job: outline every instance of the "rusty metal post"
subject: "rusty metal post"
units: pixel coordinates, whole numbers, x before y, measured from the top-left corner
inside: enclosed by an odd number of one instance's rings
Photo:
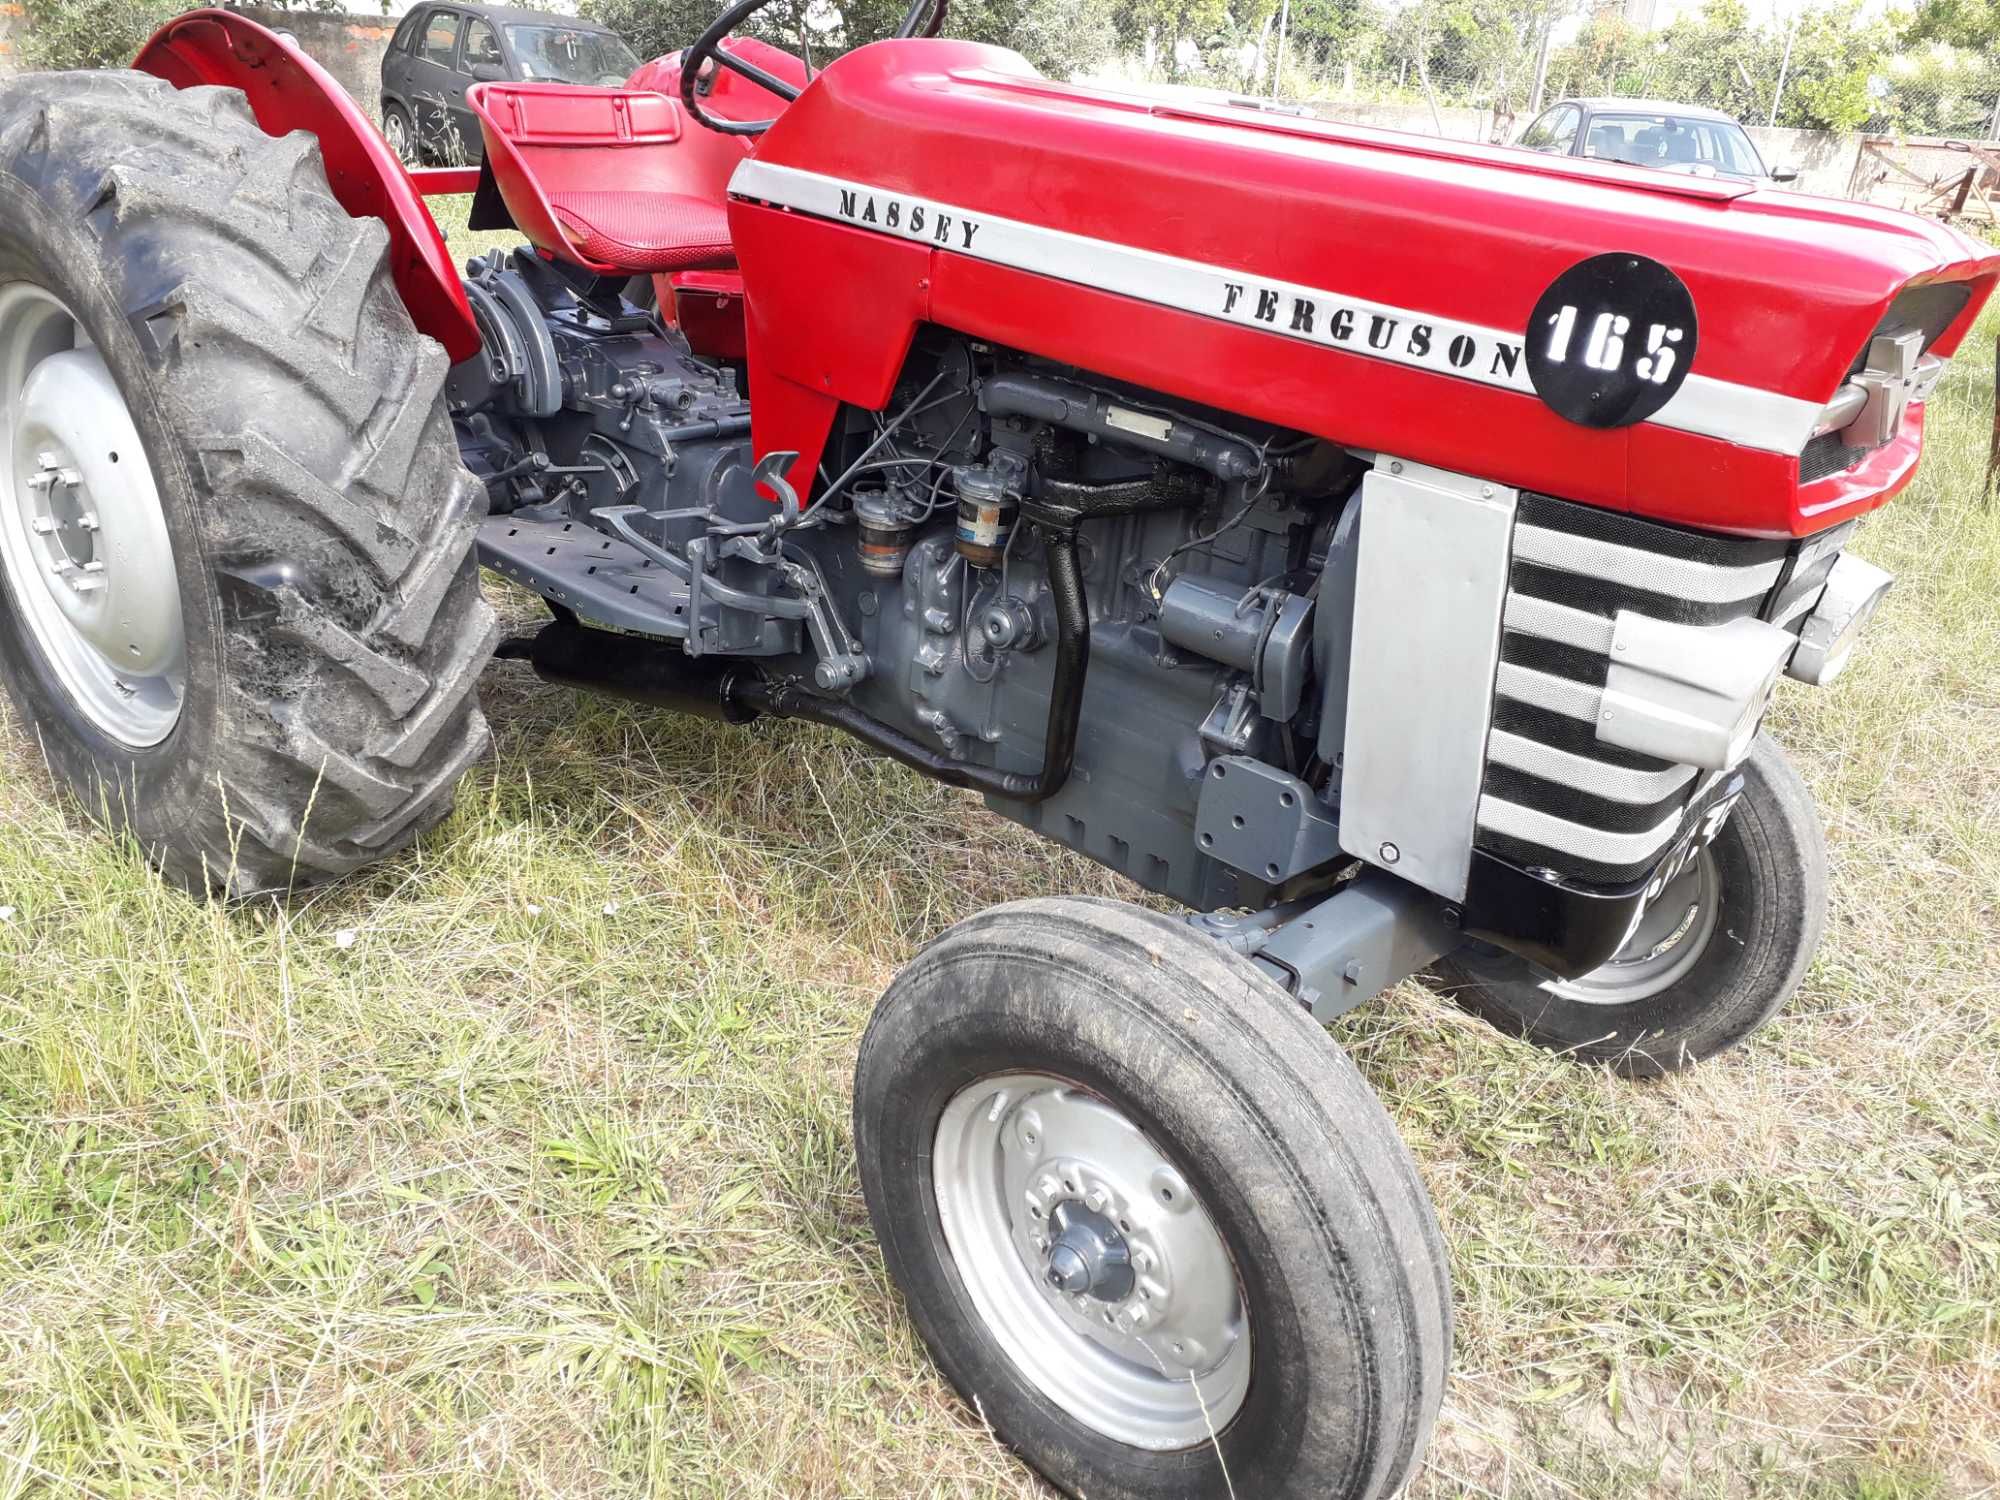
[[[1995,405],[1992,438],[1986,475],[1986,491],[1990,497],[1995,491],[1996,478],[2000,478],[2000,340],[1995,341]]]

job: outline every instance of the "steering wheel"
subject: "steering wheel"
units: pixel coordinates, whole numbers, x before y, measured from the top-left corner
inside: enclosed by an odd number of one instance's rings
[[[712,116],[699,104],[697,88],[710,64],[726,68],[789,103],[799,98],[800,88],[720,46],[745,19],[779,0],[736,0],[681,55],[680,95],[684,108],[699,125],[725,135],[759,136],[775,124],[775,118],[753,121],[733,121]],[[912,0],[895,37],[936,36],[943,26],[948,0]]]

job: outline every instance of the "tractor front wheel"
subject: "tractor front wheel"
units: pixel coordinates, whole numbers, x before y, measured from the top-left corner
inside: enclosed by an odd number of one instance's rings
[[[0,675],[55,774],[94,815],[130,832],[169,875],[194,888],[241,895],[331,878],[383,857],[444,816],[459,777],[488,741],[475,686],[496,634],[471,555],[485,493],[460,463],[441,395],[447,357],[416,331],[391,282],[386,231],[378,220],[350,218],[332,197],[313,137],[265,135],[240,93],[117,73],[21,76],[0,89]]]
[[[1414,1471],[1441,1399],[1450,1343],[1449,1283],[1437,1224],[1408,1154],[1358,1071],[1297,1003],[1260,974],[1180,922],[1115,902],[1041,899],[999,907],[958,925],[924,951],[887,991],[861,1044],[854,1109],[860,1176],[876,1233],[917,1328],[950,1381],[1001,1437],[1060,1488],[1099,1500],[1225,1495],[1371,1500],[1394,1493]]]
[[[1621,950],[1601,967],[1572,980],[1555,979],[1496,949],[1469,947],[1439,965],[1441,986],[1458,1004],[1511,1034],[1579,1062],[1607,1065],[1629,1078],[1650,1078],[1681,1070],[1734,1046],[1772,1018],[1797,991],[1825,926],[1828,876],[1822,832],[1809,792],[1774,740],[1760,735],[1743,765],[1744,789],[1727,822],[1691,863],[1652,900]]]

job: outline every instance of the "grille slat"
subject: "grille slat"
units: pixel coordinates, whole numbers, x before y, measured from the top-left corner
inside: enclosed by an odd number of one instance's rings
[[[1722,605],[1762,597],[1776,581],[1783,567],[1782,558],[1740,566],[1723,565],[1524,525],[1516,527],[1514,556],[1562,572],[1597,577],[1607,582],[1639,587],[1697,604]]]
[[[1503,626],[1509,632],[1543,638],[1602,653],[1610,652],[1614,624],[1608,617],[1524,594],[1510,593],[1504,605]]]
[[[1495,728],[1488,738],[1488,760],[1496,765],[1510,767],[1545,781],[1567,785],[1581,792],[1604,799],[1637,804],[1655,804],[1686,788],[1696,775],[1696,767],[1672,764],[1663,770],[1643,770],[1614,765],[1528,737]]]
[[[1649,867],[1680,830],[1679,803],[1654,827],[1630,833],[1598,828],[1491,795],[1481,797],[1478,819],[1480,828],[1601,865]]]

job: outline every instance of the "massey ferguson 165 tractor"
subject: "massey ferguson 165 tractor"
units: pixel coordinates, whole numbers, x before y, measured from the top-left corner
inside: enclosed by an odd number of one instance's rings
[[[2000,276],[2000,256],[1935,223],[1726,181],[1113,94],[1044,80],[1012,52],[940,38],[946,0],[916,0],[896,36],[811,70],[737,28],[770,0],[737,0],[692,46],[617,87],[476,84],[484,166],[410,174],[336,86],[287,40],[219,10],[171,22],[125,72],[17,78],[0,87],[0,671],[56,776],[187,886],[233,896],[282,890],[367,866],[436,824],[487,738],[476,681],[495,648],[552,680],[736,722],[791,717],[836,727],[1187,908],[1185,918],[1106,900],[1025,900],[971,917],[928,946],[886,993],[861,1043],[854,1102],[859,1175],[886,1261],[942,1371],[1000,1437],[1063,1489],[1084,1497],[1388,1496],[1417,1466],[1446,1381],[1451,1297],[1439,1227],[1393,1126],[1322,1023],[1422,970],[1504,1031],[1637,1077],[1679,1068],[1742,1041],[1797,987],[1824,924],[1825,856],[1806,791],[1759,725],[1781,677],[1828,684],[1890,580],[1842,547],[1918,464],[1927,395]],[[423,197],[473,192],[472,224],[527,241],[454,270]],[[505,643],[479,592],[482,565],[546,599],[546,627]]]

